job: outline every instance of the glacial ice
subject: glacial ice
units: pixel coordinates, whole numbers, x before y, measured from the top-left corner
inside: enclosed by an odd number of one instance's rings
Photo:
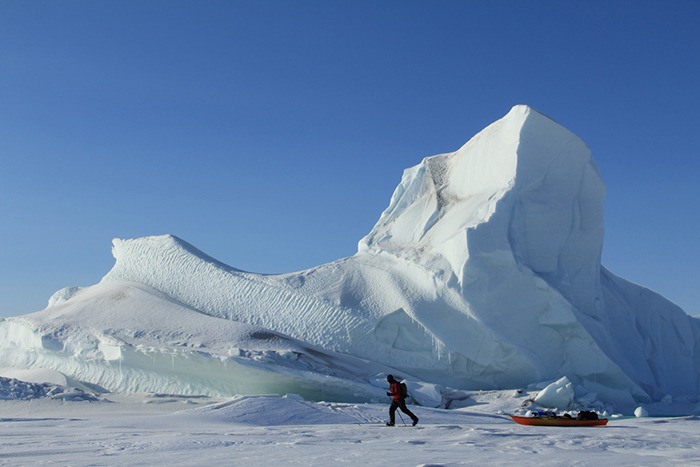
[[[518,388],[565,377],[583,400],[589,394],[625,407],[670,396],[695,396],[700,389],[699,321],[653,291],[623,280],[602,267],[604,185],[586,144],[570,131],[527,106],[516,106],[503,118],[488,126],[455,152],[433,156],[406,170],[387,207],[374,227],[359,241],[356,255],[303,271],[278,275],[260,275],[239,270],[218,262],[177,237],[169,235],[113,241],[114,267],[96,286],[57,291],[44,311],[0,321],[0,367],[55,369],[77,380],[113,391],[200,393],[216,395],[276,393],[301,393],[306,399],[352,401],[382,399],[381,374],[402,374],[423,388],[429,405],[436,401],[435,388],[478,389]]]
[[[574,401],[575,391],[572,384],[567,377],[562,377],[562,378],[550,384],[537,394],[533,401],[543,407],[566,409],[571,407]]]

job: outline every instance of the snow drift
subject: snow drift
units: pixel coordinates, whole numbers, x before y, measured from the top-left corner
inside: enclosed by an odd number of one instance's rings
[[[370,400],[383,397],[382,378],[389,371],[422,380],[426,393],[441,393],[435,388],[482,389],[515,388],[566,377],[587,400],[599,399],[626,406],[671,397],[695,397],[700,389],[699,321],[652,291],[620,279],[602,267],[604,185],[586,145],[573,133],[528,107],[516,106],[503,118],[484,129],[456,152],[429,157],[406,171],[389,204],[354,256],[304,271],[279,275],[257,275],[226,266],[172,235],[113,241],[114,266],[99,284],[84,289],[72,287],[55,293],[44,311],[0,321],[0,366],[23,368],[49,367],[85,382],[114,391],[149,391],[217,394],[299,393],[316,400]]]

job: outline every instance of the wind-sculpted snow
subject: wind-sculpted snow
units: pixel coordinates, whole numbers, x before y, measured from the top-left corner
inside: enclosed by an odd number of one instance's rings
[[[426,401],[448,404],[452,389],[503,389],[568,378],[580,402],[600,400],[630,407],[640,401],[695,397],[700,389],[699,329],[697,320],[653,292],[617,278],[602,267],[604,185],[586,145],[573,133],[526,106],[516,106],[502,119],[490,125],[456,152],[429,157],[406,172],[378,222],[359,243],[357,255],[304,271],[280,275],[261,275],[238,270],[221,263],[170,235],[113,241],[114,266],[98,285],[86,288],[67,288],[54,294],[45,311],[0,322],[0,366],[54,368],[74,378],[115,391],[144,391],[218,394],[302,393],[307,399],[366,400],[383,397],[382,377],[392,371],[420,381]]]
[[[205,315],[160,293],[138,284],[109,281],[76,292],[70,299],[36,314],[0,322],[0,340],[3,344],[2,366],[21,368],[51,368],[105,390],[121,392],[157,392],[218,395],[296,392],[313,399],[369,400],[383,395],[383,391],[367,383],[366,375],[387,372],[387,367],[328,351],[263,328]]]

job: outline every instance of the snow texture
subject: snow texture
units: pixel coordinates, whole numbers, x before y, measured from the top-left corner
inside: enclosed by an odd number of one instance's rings
[[[699,417],[657,418],[611,417],[607,427],[579,428],[529,427],[515,424],[499,412],[510,412],[525,396],[513,397],[503,393],[479,392],[468,409],[451,410],[411,407],[421,420],[416,427],[385,427],[388,404],[358,404],[305,401],[299,397],[249,396],[222,400],[161,394],[149,395],[109,395],[107,399],[94,402],[67,402],[48,399],[21,401],[0,400],[0,464],[16,466],[57,465],[85,466],[104,465],[176,465],[309,466],[348,465],[377,466],[390,464],[406,466],[506,465],[543,466],[577,465],[662,466],[687,466],[700,464],[698,445]]]
[[[567,403],[607,403],[631,413],[640,403],[675,401],[693,402],[700,391],[699,321],[649,289],[627,282],[602,267],[604,185],[585,143],[570,131],[527,106],[516,106],[503,118],[488,126],[457,151],[427,158],[405,172],[380,220],[359,243],[356,255],[304,271],[279,275],[247,273],[221,263],[172,235],[113,241],[114,268],[97,284],[86,288],[70,287],[55,293],[44,311],[0,321],[0,368],[49,368],[104,391],[203,394],[228,397],[237,394],[302,394],[306,400],[383,401],[385,374],[399,374],[414,382],[415,400],[431,406],[450,406],[464,390],[514,389],[568,378]]]

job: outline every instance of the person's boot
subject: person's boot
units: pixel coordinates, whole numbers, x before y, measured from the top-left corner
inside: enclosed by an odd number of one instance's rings
[[[419,420],[420,419],[416,418],[413,421],[412,426],[416,426]]]
[[[391,422],[387,422],[386,425],[387,426],[395,426],[395,423],[390,421]]]

